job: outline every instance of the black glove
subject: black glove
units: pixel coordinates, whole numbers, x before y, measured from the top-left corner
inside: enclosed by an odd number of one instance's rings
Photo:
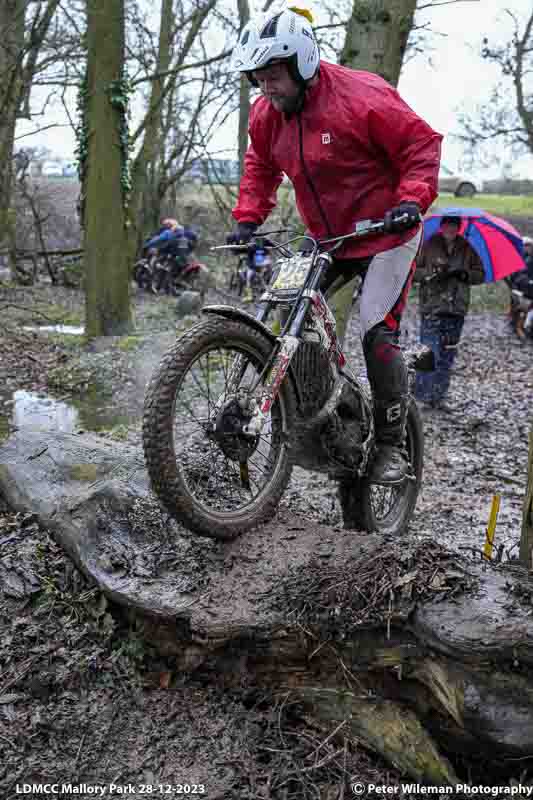
[[[451,277],[455,278],[461,282],[465,283],[469,283],[469,274],[467,270],[461,268],[457,268],[447,271],[444,275],[444,277]]]
[[[313,242],[308,238],[304,238],[311,234],[306,230],[303,238],[302,238],[298,247],[298,252],[302,255],[309,256],[313,251],[314,247]]]
[[[401,202],[398,206],[394,207],[385,213],[384,218],[384,231],[387,233],[394,233],[402,231],[415,226],[421,222],[420,210],[417,204],[413,202]]]
[[[226,244],[247,244],[252,238],[259,225],[252,222],[239,222],[233,232],[227,235],[226,240]]]

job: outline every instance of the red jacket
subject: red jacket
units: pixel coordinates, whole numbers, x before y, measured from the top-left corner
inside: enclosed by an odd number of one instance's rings
[[[250,145],[245,156],[245,171],[241,181],[239,199],[232,215],[237,221],[263,223],[276,204],[276,192],[285,172],[294,186],[298,210],[307,228],[316,238],[349,233],[357,220],[382,218],[385,212],[402,201],[416,201],[424,214],[436,196],[442,137],[413,112],[391,85],[375,74],[353,70],[321,61],[318,82],[308,90],[303,111],[287,120],[266,98],[259,98],[250,110]],[[411,238],[416,232],[412,229],[401,234],[387,235],[347,243],[338,254],[340,258],[363,257],[387,250]]]

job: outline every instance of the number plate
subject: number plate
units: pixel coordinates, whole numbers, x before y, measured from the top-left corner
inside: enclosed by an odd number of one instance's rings
[[[300,289],[305,280],[311,264],[312,259],[308,256],[296,255],[288,259],[283,259],[278,262],[278,266],[280,266],[280,270],[271,287],[272,290],[289,290]]]

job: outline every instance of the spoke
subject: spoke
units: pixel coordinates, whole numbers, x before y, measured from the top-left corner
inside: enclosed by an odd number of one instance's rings
[[[372,504],[374,508],[374,512],[379,519],[383,519],[392,511],[398,496],[398,491],[392,488],[378,487],[373,487],[372,492]]]
[[[207,355],[207,377],[208,399],[208,413],[209,419],[211,416],[211,409],[210,390],[209,369],[209,357],[210,353],[208,350]]]
[[[179,404],[184,407],[200,428],[204,430],[205,423],[209,420],[209,417],[202,417],[198,418],[192,410],[185,399],[181,398],[179,400]]]
[[[200,392],[202,397],[208,399],[208,395],[205,390],[200,383],[196,376],[194,371],[192,369],[190,373],[194,381]]]
[[[209,360],[211,353],[209,349],[198,361],[199,367],[207,387],[208,414],[209,418],[211,417],[211,407],[212,405],[211,396],[210,369],[210,364]],[[206,371],[203,365],[203,359],[205,355],[207,363],[207,377],[206,375]]]
[[[250,384],[257,381],[260,370],[244,349],[222,345],[203,352],[190,367],[177,396],[174,423],[175,442],[183,443],[182,453],[177,453],[177,464],[187,483],[189,492],[205,507],[221,513],[231,513],[254,502],[259,493],[268,486],[277,463],[282,445],[279,430],[281,423],[278,412],[268,418],[262,432],[255,440],[239,441],[236,434],[221,435],[225,421],[221,417],[221,428],[213,437],[206,435],[206,425],[211,419],[215,406],[225,413],[224,407],[233,395],[228,382],[240,375],[239,386],[250,392]],[[244,446],[244,452],[249,454],[243,466],[237,461],[238,446]],[[235,414],[235,408],[228,408],[228,414]]]
[[[258,456],[259,456],[268,464],[272,462],[272,457],[270,454],[266,455],[258,448],[251,454],[250,459],[250,460],[257,455]],[[275,448],[269,448],[272,450]]]
[[[270,473],[260,467],[259,465],[255,464],[251,461],[248,462],[253,466],[255,470],[268,477]]]

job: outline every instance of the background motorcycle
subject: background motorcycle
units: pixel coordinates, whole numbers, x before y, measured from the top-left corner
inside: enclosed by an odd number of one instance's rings
[[[237,268],[230,274],[229,291],[241,297],[248,283],[254,302],[258,299],[266,289],[272,278],[272,261],[267,249],[268,245],[259,236],[257,241],[248,245],[246,255],[239,258]]]
[[[176,255],[169,253],[159,253],[153,249],[145,258],[139,260],[134,267],[134,278],[140,288],[155,294],[162,293],[177,296],[184,291],[196,291],[200,293],[203,299],[207,290],[209,281],[209,269],[203,264],[189,258],[188,254]]]
[[[144,455],[152,487],[171,515],[198,534],[229,540],[273,516],[296,463],[307,469],[326,473],[339,481],[342,504],[349,514],[349,527],[397,534],[407,527],[417,499],[423,469],[423,437],[420,417],[413,397],[409,401],[404,447],[409,464],[408,478],[395,488],[371,485],[366,476],[374,448],[374,426],[371,394],[347,363],[336,336],[334,318],[318,286],[332,260],[330,255],[346,238],[382,232],[384,223],[365,221],[350,235],[315,243],[311,255],[295,254],[285,245],[276,245],[286,257],[276,263],[277,276],[258,306],[256,316],[231,306],[210,306],[203,308],[208,317],[183,334],[165,355],[150,381],[145,400],[143,424]],[[278,309],[287,317],[280,335],[276,337],[266,323],[272,309]],[[433,353],[426,348],[409,366],[432,368]],[[236,249],[233,244],[214,249]]]
[[[157,251],[155,249],[148,251],[143,251],[142,257],[134,264],[133,271],[133,277],[139,288],[149,292],[154,291],[154,280],[156,269],[156,264],[158,256]]]

